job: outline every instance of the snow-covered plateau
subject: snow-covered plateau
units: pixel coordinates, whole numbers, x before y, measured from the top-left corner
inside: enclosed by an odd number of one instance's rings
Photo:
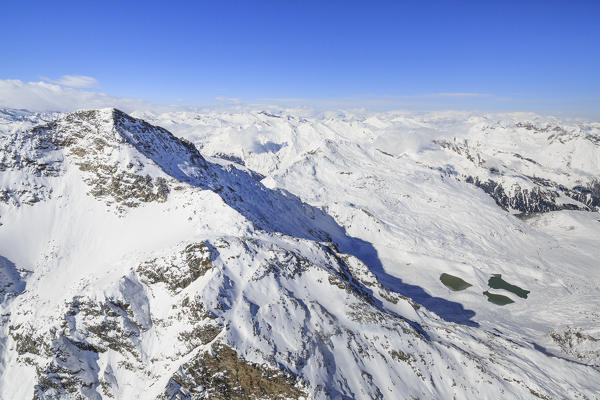
[[[115,109],[87,110],[64,114],[0,109],[0,399],[588,399],[600,399],[600,123],[527,114],[491,114],[456,112],[307,112],[302,110],[169,112],[136,111],[129,115]]]

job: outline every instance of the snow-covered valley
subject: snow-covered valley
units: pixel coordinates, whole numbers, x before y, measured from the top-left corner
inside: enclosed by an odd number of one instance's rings
[[[303,110],[172,112],[137,111],[128,115],[112,108],[64,114],[1,110],[0,118],[0,399],[412,399],[600,399],[600,123],[520,114],[372,112],[309,113]]]

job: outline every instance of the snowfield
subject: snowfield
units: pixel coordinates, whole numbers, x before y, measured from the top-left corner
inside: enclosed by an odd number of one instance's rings
[[[113,108],[61,114],[0,109],[0,400],[43,399],[600,399],[600,122],[559,119],[530,114],[480,114],[457,112],[343,112],[311,113],[301,110],[176,112],[160,114],[140,110],[129,115]]]

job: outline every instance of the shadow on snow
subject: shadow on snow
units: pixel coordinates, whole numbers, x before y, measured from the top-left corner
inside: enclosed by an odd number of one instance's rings
[[[336,222],[333,217],[321,209],[304,203],[296,196],[284,190],[274,190],[266,187],[247,173],[230,166],[225,167],[209,163],[208,168],[208,181],[212,183],[205,188],[215,191],[230,206],[254,224],[256,228],[273,233],[281,233],[289,236],[322,242],[333,242],[341,252],[357,257],[370,269],[385,288],[411,299],[446,321],[478,328],[478,323],[472,320],[476,312],[464,308],[462,304],[428,294],[422,287],[405,283],[401,279],[386,272],[375,248],[371,243],[348,235],[345,229]],[[413,326],[418,325],[412,321]]]
[[[425,308],[433,312],[446,321],[474,327],[480,326],[473,320],[475,311],[465,309],[462,304],[430,295],[421,287],[404,283],[401,279],[386,272],[373,245],[363,240],[349,236],[344,228],[337,223],[334,218],[322,210],[302,202],[298,197],[287,191],[269,189],[260,182],[257,175],[242,171],[230,165],[223,166],[206,161],[192,143],[182,141],[160,127],[161,139],[182,151],[175,151],[171,162],[165,164],[165,155],[152,149],[132,143],[141,152],[162,168],[164,172],[178,180],[203,189],[211,190],[218,194],[224,202],[241,214],[257,228],[270,233],[279,233],[299,238],[323,242],[333,242],[341,252],[355,256],[368,266],[385,288],[411,299]],[[184,165],[191,166],[197,173],[192,176],[180,167]]]

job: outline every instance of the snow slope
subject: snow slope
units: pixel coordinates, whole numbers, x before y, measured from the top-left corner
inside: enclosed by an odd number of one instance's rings
[[[422,398],[494,399],[501,398],[599,398],[600,384],[600,297],[598,188],[600,123],[558,120],[532,115],[475,115],[460,113],[328,113],[313,115],[283,110],[267,112],[134,113],[141,121],[112,108],[48,116],[6,110],[1,114],[0,157],[0,399],[108,398],[127,399],[257,398],[375,399]],[[472,285],[456,292],[439,279],[447,273]],[[506,295],[513,303],[499,305],[487,300]],[[511,286],[495,287],[498,273]]]

